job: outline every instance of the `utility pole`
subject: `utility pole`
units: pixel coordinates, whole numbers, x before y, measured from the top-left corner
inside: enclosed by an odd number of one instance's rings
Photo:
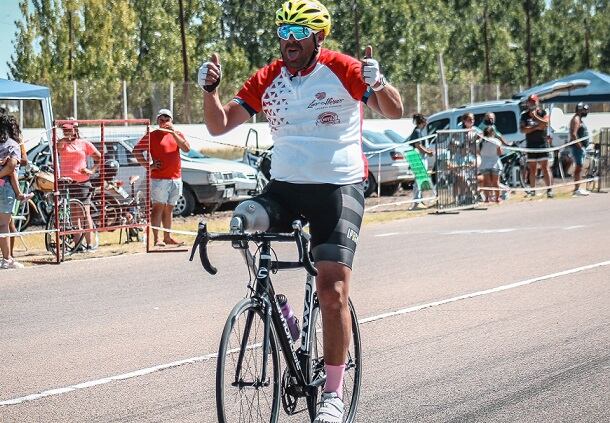
[[[183,0],[179,0],[179,15],[181,36],[182,50],[183,74],[183,90],[185,106],[185,117],[186,123],[191,123],[190,110],[189,82],[188,58],[187,53],[186,38],[184,18],[184,13]]]
[[[354,28],[355,50],[355,54],[356,58],[360,59],[360,46],[359,23],[359,16],[358,5],[357,0],[353,0],[352,7],[353,7],[354,17]]]
[[[527,65],[527,75],[528,87],[531,87],[533,85],[532,68],[532,62],[531,39],[531,0],[524,0],[524,3],[523,3],[526,14],[526,43]]]
[[[485,0],[484,13],[484,25],[483,29],[484,33],[485,55],[485,61],[486,83],[491,85],[490,55],[490,50],[489,27],[489,23],[488,4]]]
[[[587,69],[591,69],[590,50],[590,39],[589,16],[589,10],[587,10],[584,25],[585,23],[585,49],[584,56],[585,54],[584,61],[585,66]]]

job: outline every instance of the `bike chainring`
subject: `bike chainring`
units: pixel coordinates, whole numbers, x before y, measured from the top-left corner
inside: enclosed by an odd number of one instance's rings
[[[295,394],[296,380],[290,373],[288,368],[285,368],[282,376],[281,393],[282,404],[285,411],[288,415],[292,415],[298,412],[296,409],[297,407],[299,397]]]

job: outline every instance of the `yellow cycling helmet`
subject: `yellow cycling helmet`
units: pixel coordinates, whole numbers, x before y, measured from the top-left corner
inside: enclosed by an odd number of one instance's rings
[[[330,15],[326,7],[316,0],[290,0],[283,3],[281,7],[276,13],[276,25],[289,24],[293,24],[305,26],[317,31],[322,30],[326,36],[330,35],[331,23]]]

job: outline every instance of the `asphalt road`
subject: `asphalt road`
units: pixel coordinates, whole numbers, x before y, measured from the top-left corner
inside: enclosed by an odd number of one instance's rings
[[[360,316],[364,357],[364,379],[358,422],[601,422],[610,420],[610,195],[597,194],[586,198],[529,201],[452,215],[429,215],[412,219],[368,225],[362,230],[351,295]],[[227,245],[213,245],[212,256],[220,275],[209,277],[196,262],[188,262],[185,253],[145,254],[90,260],[0,272],[0,404],[0,422],[215,422],[214,385],[215,361],[209,356],[216,351],[227,312],[246,292],[247,273],[238,254]],[[274,285],[298,308],[302,297],[303,271],[284,272]],[[279,257],[288,259],[291,249],[278,249]],[[280,421],[306,421],[302,415]]]

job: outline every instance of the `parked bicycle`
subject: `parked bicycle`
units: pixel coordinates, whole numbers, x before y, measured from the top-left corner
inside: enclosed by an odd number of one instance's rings
[[[141,241],[142,227],[133,227],[133,225],[139,225],[144,226],[146,223],[145,202],[146,200],[143,192],[135,189],[140,178],[136,175],[129,177],[130,192],[127,192],[122,183],[114,178],[104,182],[104,197],[102,201],[101,186],[99,179],[94,179],[94,188],[91,207],[91,214],[98,227],[105,228],[112,228],[108,231],[114,231],[113,226],[126,231],[126,241]],[[104,205],[104,216],[102,225],[102,202]]]
[[[208,233],[206,223],[200,223],[198,233],[191,252],[191,262],[198,247],[201,263],[207,272],[213,275],[218,271],[210,263],[207,248],[208,241],[231,241],[233,246],[241,251],[251,275],[248,287],[248,296],[236,304],[230,313],[223,330],[217,358],[216,385],[217,420],[222,423],[243,421],[278,422],[281,404],[287,415],[308,411],[311,420],[315,418],[318,406],[318,397],[326,379],[323,355],[321,316],[317,296],[314,290],[316,272],[309,249],[310,236],[303,231],[299,220],[292,223],[293,233],[246,233],[234,230],[230,233]],[[280,270],[300,268],[305,268],[308,274],[306,278],[303,323],[300,333],[300,346],[296,348],[287,322],[281,310],[270,276]],[[349,306],[352,324],[351,344],[346,362],[344,384],[345,422],[354,422],[359,400],[362,369],[362,358],[359,327],[355,311],[350,299]],[[272,242],[296,242],[299,258],[296,262],[279,261],[272,247]],[[287,366],[280,375],[280,350]],[[249,242],[258,246],[253,255],[249,248]],[[300,399],[305,399],[306,407],[302,408],[298,405]]]
[[[596,178],[596,179],[586,182],[586,189],[589,191],[600,190],[600,186],[601,187],[599,178],[600,176],[600,161],[601,153],[600,144],[590,144],[593,146],[589,149],[587,149],[587,153],[586,157],[587,161],[587,167],[585,172],[583,172],[583,179],[591,179]]]
[[[70,198],[69,189],[63,189],[60,191],[66,194],[61,196],[58,201],[57,218],[54,210],[50,213],[46,226],[47,233],[45,233],[45,248],[52,254],[57,255],[59,248],[59,256],[61,260],[77,251],[84,240],[83,231],[85,215],[85,207],[81,200]],[[59,178],[60,185],[74,182],[68,178]],[[59,236],[59,242],[58,244],[56,232],[59,231],[64,234]]]
[[[54,178],[51,169],[47,166],[39,167],[33,164],[28,164],[19,178],[21,190],[24,194],[34,193],[33,197],[27,201],[16,201],[13,214],[13,218],[17,232],[25,231],[30,225],[39,223],[46,224],[49,215],[53,208],[51,195],[53,188]]]
[[[527,187],[527,161],[526,154],[520,151],[511,150],[507,150],[505,154],[500,157],[503,168],[500,174],[500,183],[504,185],[522,188]],[[514,146],[519,147],[523,144],[525,140],[522,140],[514,143]]]

